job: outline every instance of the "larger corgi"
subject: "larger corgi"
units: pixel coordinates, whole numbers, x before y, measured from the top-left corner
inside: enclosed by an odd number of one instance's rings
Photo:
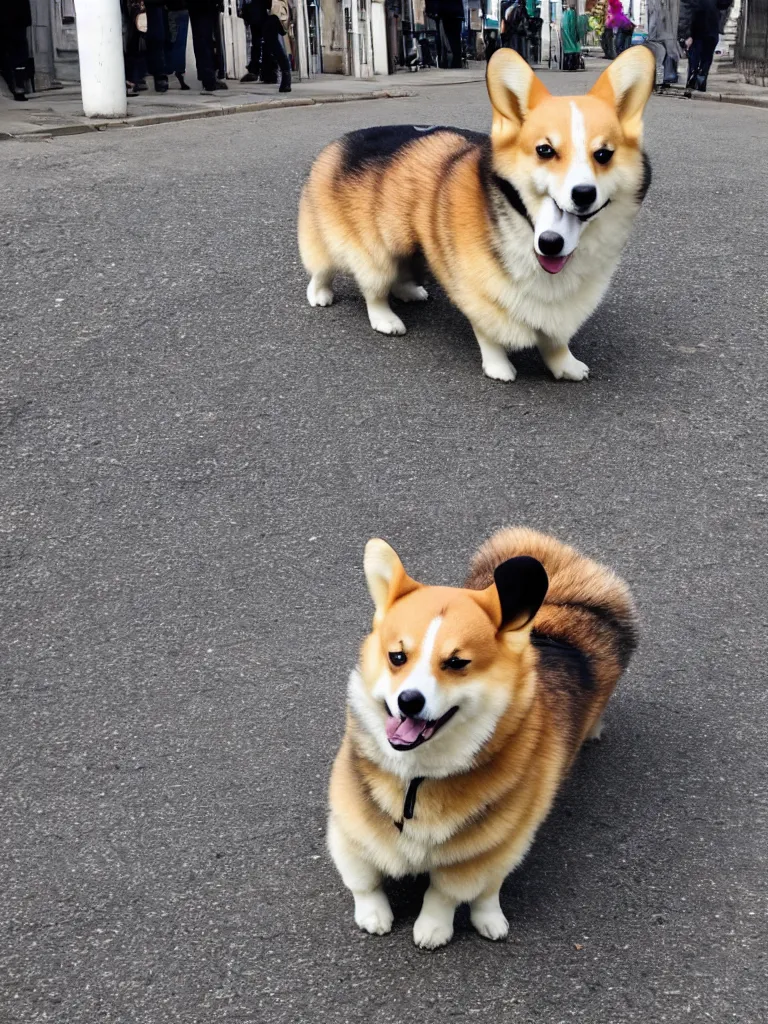
[[[389,305],[390,294],[405,302],[426,300],[421,271],[424,259],[453,302],[469,319],[480,348],[484,373],[495,380],[514,380],[516,373],[506,352],[536,345],[555,379],[583,380],[589,368],[570,353],[569,340],[599,304],[617,264],[650,180],[650,167],[642,148],[642,113],[654,85],[655,61],[649,48],[633,47],[619,55],[585,97],[553,97],[521,57],[508,48],[496,50],[488,64],[487,85],[493,111],[491,135],[443,127],[389,126],[352,132],[325,148],[314,164],[300,201],[298,232],[301,257],[311,279],[306,293],[311,306],[328,306],[333,302],[332,282],[336,271],[353,273],[365,298],[371,327],[385,334],[403,334],[406,327]]]
[[[451,940],[456,906],[468,901],[472,925],[487,939],[501,939],[509,928],[499,903],[499,890],[505,878],[523,859],[583,741],[600,736],[602,712],[635,646],[635,612],[627,587],[615,574],[551,538],[527,529],[511,529],[493,536],[477,554],[465,589],[421,585],[408,576],[394,550],[382,540],[371,540],[363,564],[375,608],[372,632],[363,643],[358,667],[350,677],[346,732],[331,775],[328,847],[343,880],[354,896],[356,924],[368,933],[385,934],[394,920],[381,879],[428,872],[431,880],[412,934],[417,945],[433,949]]]

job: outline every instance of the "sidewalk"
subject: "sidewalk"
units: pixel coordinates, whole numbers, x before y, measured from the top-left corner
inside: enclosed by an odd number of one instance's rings
[[[134,127],[292,106],[413,96],[425,88],[483,82],[485,77],[485,62],[471,62],[469,68],[458,70],[421,69],[418,73],[401,72],[364,81],[337,75],[321,75],[304,82],[294,82],[291,94],[279,94],[276,85],[228,83],[228,90],[204,96],[195,82],[189,92],[181,92],[173,78],[168,93],[158,94],[150,90],[128,100],[128,118],[114,120],[88,119],[82,115],[79,85],[67,85],[63,89],[36,93],[25,103],[14,102],[7,91],[0,85],[0,139],[32,140],[61,135]],[[732,69],[718,70],[716,65],[709,77],[707,94],[692,93],[696,101],[716,101],[768,108],[768,88],[749,85]],[[665,95],[683,98],[684,84],[677,84],[665,91]],[[587,71],[597,72],[603,69],[603,61],[589,59]],[[681,63],[681,77],[683,82],[686,65]],[[549,77],[544,68],[536,68],[538,73]]]
[[[173,78],[168,93],[158,94],[151,89],[128,101],[128,117],[123,119],[89,119],[82,115],[79,85],[68,85],[61,89],[33,94],[26,103],[14,102],[8,93],[0,91],[0,139],[38,139],[61,135],[131,127],[292,106],[410,96],[419,88],[470,83],[485,80],[485,63],[472,63],[468,69],[456,70],[426,69],[413,74],[405,72],[363,81],[341,75],[321,75],[305,82],[294,81],[292,93],[279,94],[276,85],[250,84],[228,81],[228,90],[204,96],[195,82],[189,92],[181,92]]]
[[[746,83],[743,76],[734,69],[725,67],[719,70],[716,63],[709,74],[706,93],[692,92],[691,100],[721,102],[768,108],[768,88]],[[680,83],[669,87],[669,94],[683,96],[687,71],[687,62],[680,62]]]

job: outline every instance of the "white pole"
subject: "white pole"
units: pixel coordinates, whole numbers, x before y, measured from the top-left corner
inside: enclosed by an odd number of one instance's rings
[[[294,10],[295,14],[294,35],[296,46],[296,78],[307,80],[314,77],[314,69],[311,65],[311,59],[306,7],[305,0],[297,0]],[[315,11],[319,11],[319,6]]]
[[[359,79],[361,76],[360,51],[359,46],[360,30],[358,4],[360,0],[351,0],[351,34],[352,56],[352,76]]]
[[[123,48],[122,19],[119,0],[75,0],[76,19],[83,109],[87,117],[119,118],[127,116],[127,105]]]

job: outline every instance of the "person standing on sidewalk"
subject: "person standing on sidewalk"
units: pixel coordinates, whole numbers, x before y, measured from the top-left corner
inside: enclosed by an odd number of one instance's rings
[[[562,17],[561,21],[562,71],[576,71],[580,70],[581,46],[578,30],[578,17],[576,9],[576,0],[569,0]]]
[[[5,79],[16,101],[26,101],[25,81],[28,73],[27,64],[29,57],[27,31],[31,24],[31,12],[29,0],[0,0],[0,72]]]
[[[202,92],[211,93],[219,89],[227,89],[226,83],[217,79],[216,30],[216,22],[223,9],[223,0],[188,0],[187,4],[198,78],[202,84]]]
[[[451,60],[449,66],[444,46],[440,66],[455,69],[461,69],[463,65],[462,58],[462,32],[465,14],[462,0],[437,0],[438,26],[438,31],[442,30],[451,54]]]
[[[131,97],[140,95],[137,83],[140,76],[139,63],[139,56],[141,48],[141,42],[145,39],[147,30],[147,19],[146,8],[144,0],[121,0],[121,6],[124,19],[124,58],[127,95]]]
[[[608,8],[606,16],[606,27],[612,30],[614,34],[614,48],[617,56],[621,53],[630,45],[635,26],[624,12],[621,0],[608,0]]]
[[[705,93],[708,75],[721,30],[724,25],[732,0],[681,0],[680,16],[678,30],[678,37],[683,40],[688,54],[689,68],[685,94],[689,97],[694,88],[698,91]]]
[[[285,51],[282,39],[289,29],[291,22],[291,12],[286,0],[252,0],[243,6],[242,17],[251,30],[251,52],[247,72],[241,79],[242,83],[254,82],[258,80],[262,67],[268,56],[273,57],[281,72],[279,92],[288,93],[292,88],[290,62]]]
[[[164,0],[144,0],[144,5],[146,16],[146,27],[145,42],[148,71],[153,76],[155,92],[164,93],[168,91],[169,85],[166,67],[166,52],[169,41],[169,34],[167,18],[167,11],[164,5]]]

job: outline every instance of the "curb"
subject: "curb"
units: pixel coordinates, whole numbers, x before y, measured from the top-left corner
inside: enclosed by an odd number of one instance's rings
[[[152,125],[210,118],[291,107],[298,107],[367,100],[406,98],[416,95],[413,91],[402,89],[390,89],[360,94],[337,94],[321,97],[298,97],[282,100],[277,99],[225,106],[211,109],[193,110],[163,114],[139,116],[128,119],[98,120],[91,123],[78,123],[56,127],[42,127],[38,130],[13,134],[0,131],[0,140],[22,141],[32,139],[48,139],[54,137],[98,132],[119,129],[147,127]]]
[[[674,97],[680,99],[691,99],[700,102],[716,102],[768,109],[768,95],[764,97],[758,96],[752,96],[736,93],[723,93],[713,92],[702,93],[694,92],[691,97],[685,97],[683,87],[673,85],[666,91],[658,95]]]

